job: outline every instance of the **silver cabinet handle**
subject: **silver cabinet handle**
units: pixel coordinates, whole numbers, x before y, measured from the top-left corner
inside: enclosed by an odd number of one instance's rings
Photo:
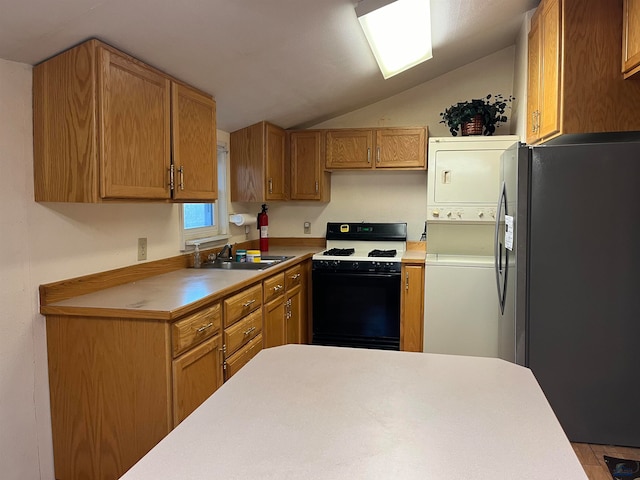
[[[370,165],[371,161],[371,149],[369,148],[367,148],[367,161]]]
[[[173,164],[169,167],[168,172],[169,170],[169,186],[170,190],[174,190],[175,183],[174,182],[174,166]]]
[[[315,183],[315,193],[317,194],[319,191],[319,183],[317,180]]]
[[[269,178],[268,181],[268,191],[270,194],[273,193],[273,183],[272,178]]]
[[[380,163],[380,146],[377,147],[376,156],[376,163]]]
[[[297,273],[293,275],[290,277],[292,280],[296,280],[302,275],[299,273]]]
[[[180,190],[184,190],[184,167],[182,166],[181,165],[179,169],[178,169],[180,176],[180,182],[179,184]]]
[[[409,289],[409,273],[407,272],[405,276],[405,290],[408,291]]]
[[[254,299],[252,299],[247,302],[241,305],[244,307],[248,307],[257,301]]]
[[[203,332],[208,329],[212,327],[213,325],[213,323],[211,322],[207,324],[202,326],[197,329],[197,333],[199,333]]]
[[[284,286],[277,284],[279,285],[274,286],[273,288],[274,292],[276,292],[282,289],[283,287]]]
[[[243,331],[244,336],[250,335],[250,334],[257,329],[255,328],[257,327],[253,326],[247,330],[244,333]]]

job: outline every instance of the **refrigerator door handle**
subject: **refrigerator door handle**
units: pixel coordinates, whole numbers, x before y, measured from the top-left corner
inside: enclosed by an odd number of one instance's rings
[[[499,304],[501,313],[504,313],[504,309],[506,296],[506,271],[503,278],[503,268],[504,270],[502,250],[503,245],[499,238],[500,230],[500,222],[504,208],[506,214],[506,183],[503,181],[501,185],[501,191],[498,202],[496,216],[494,244],[494,255],[497,291]]]

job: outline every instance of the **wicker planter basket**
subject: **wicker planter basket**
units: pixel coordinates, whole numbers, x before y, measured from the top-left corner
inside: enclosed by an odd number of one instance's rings
[[[463,123],[461,126],[461,132],[462,136],[477,135],[483,135],[483,130],[484,124],[482,115],[477,115],[469,122]]]

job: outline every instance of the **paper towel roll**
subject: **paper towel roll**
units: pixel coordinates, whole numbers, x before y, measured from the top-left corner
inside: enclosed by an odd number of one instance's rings
[[[234,224],[238,226],[247,225],[253,225],[257,224],[257,217],[258,216],[244,213],[242,214],[233,214],[229,216],[229,222]]]

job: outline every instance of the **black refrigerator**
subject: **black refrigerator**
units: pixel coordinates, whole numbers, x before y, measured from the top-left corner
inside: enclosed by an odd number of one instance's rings
[[[594,135],[581,138],[582,143],[531,147],[516,145],[503,156],[503,189],[500,193],[498,220],[496,226],[496,281],[501,310],[500,327],[501,357],[530,367],[566,433],[570,441],[640,447],[640,133],[623,135]]]

